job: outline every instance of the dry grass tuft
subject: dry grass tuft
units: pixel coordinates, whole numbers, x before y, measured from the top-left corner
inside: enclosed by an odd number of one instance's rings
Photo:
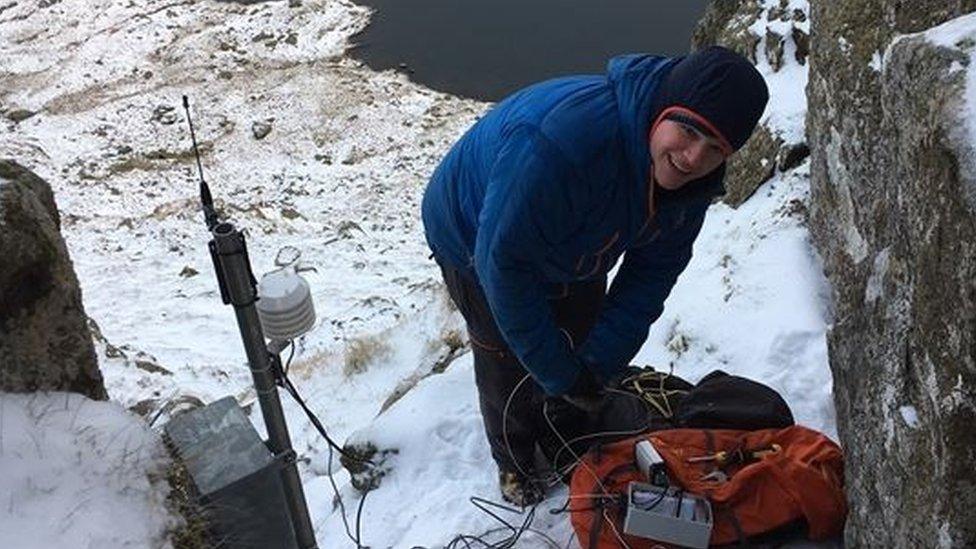
[[[288,374],[290,378],[308,379],[313,372],[320,372],[328,369],[336,364],[337,358],[334,352],[327,350],[318,350],[310,354],[295,358],[289,367]],[[286,360],[287,350],[281,360]]]
[[[392,350],[388,342],[376,336],[364,336],[348,340],[345,358],[343,372],[348,377],[365,372],[369,365],[378,360],[388,357]]]
[[[174,456],[171,466],[167,472],[167,480],[171,488],[170,492],[167,497],[167,506],[175,511],[184,519],[182,523],[170,532],[170,541],[175,549],[206,549],[214,547],[214,540],[208,528],[207,518],[197,499],[197,494],[193,486],[188,472],[180,459]]]
[[[453,352],[464,347],[466,343],[460,330],[453,329],[449,329],[442,333],[442,341],[448,348],[449,352]]]

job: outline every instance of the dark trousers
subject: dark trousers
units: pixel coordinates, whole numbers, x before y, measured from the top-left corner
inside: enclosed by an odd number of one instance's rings
[[[527,372],[506,344],[497,327],[480,285],[457,269],[441,263],[441,270],[450,296],[465,319],[473,354],[476,384],[486,433],[493,457],[500,470],[534,474],[534,456],[536,444],[550,461],[561,445],[543,415],[544,392],[531,377],[521,383]],[[561,295],[548,299],[556,326],[568,333],[574,343],[582,342],[597,319],[606,290],[606,279],[566,285]],[[585,433],[589,420],[584,413],[558,399],[549,399],[546,407],[547,415],[561,436],[568,440]],[[558,467],[572,456],[563,451]]]

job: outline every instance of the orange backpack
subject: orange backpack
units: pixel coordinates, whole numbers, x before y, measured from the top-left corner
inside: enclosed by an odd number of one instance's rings
[[[671,485],[705,497],[711,502],[714,520],[710,540],[710,545],[735,544],[804,520],[809,539],[819,540],[839,535],[843,529],[847,509],[843,491],[843,460],[840,448],[823,434],[799,425],[786,428],[751,431],[730,430],[676,429],[657,431],[591,449],[574,471],[570,487],[571,520],[582,547],[593,549],[619,548],[648,549],[666,546],[653,540],[623,534],[622,524],[628,484],[632,481],[647,481],[637,469],[634,447],[640,440],[649,440],[664,461]],[[719,470],[728,477],[726,481],[702,480],[704,476]],[[722,459],[709,461],[689,459],[724,452]]]

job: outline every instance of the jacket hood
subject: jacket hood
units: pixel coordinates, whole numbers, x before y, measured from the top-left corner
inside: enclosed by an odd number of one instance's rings
[[[620,125],[622,130],[625,149],[634,182],[641,193],[646,193],[651,160],[647,137],[653,120],[664,107],[660,104],[660,90],[667,75],[680,58],[671,58],[641,54],[628,54],[612,58],[608,63],[607,78],[616,98]]]

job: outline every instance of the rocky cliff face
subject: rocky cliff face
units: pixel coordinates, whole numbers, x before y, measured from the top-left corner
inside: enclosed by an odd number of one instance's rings
[[[847,546],[922,547],[976,547],[976,354],[976,173],[972,166],[974,147],[965,97],[976,92],[968,83],[976,40],[976,18],[960,16],[976,9],[976,1],[953,0],[910,3],[898,0],[813,0],[807,130],[811,146],[811,229],[833,289],[834,323],[828,338],[839,433],[847,454],[847,484],[851,510],[846,533]],[[952,20],[951,26],[903,37]],[[945,44],[935,37],[955,37]]]
[[[95,399],[107,398],[84,313],[79,285],[60,231],[60,220],[50,186],[30,171],[12,161],[0,160],[0,291],[0,391],[62,390],[80,393]]]

